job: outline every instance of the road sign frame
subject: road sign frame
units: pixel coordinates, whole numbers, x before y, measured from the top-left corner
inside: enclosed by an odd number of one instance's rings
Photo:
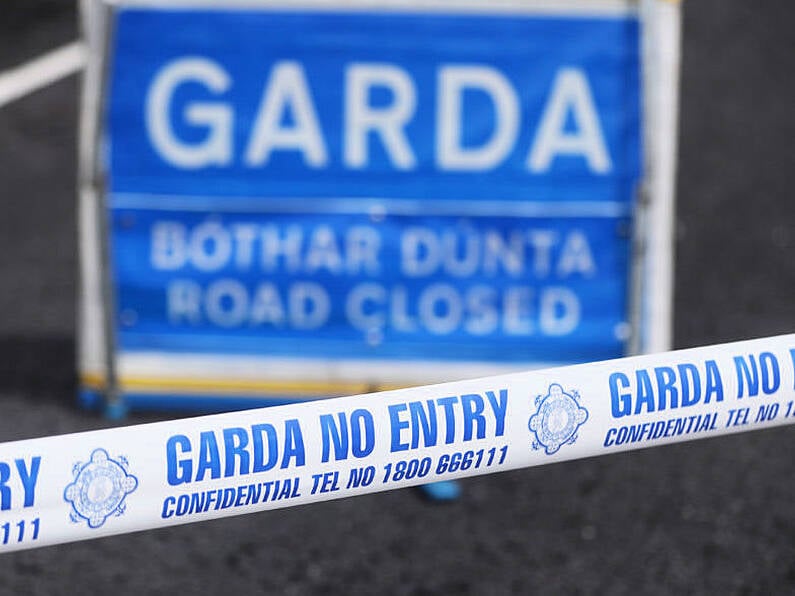
[[[164,5],[153,0],[83,0],[83,28],[90,50],[83,86],[79,181],[81,272],[79,363],[83,402],[88,405],[100,404],[102,394],[112,409],[129,405],[147,407],[234,407],[302,398],[345,394],[517,369],[515,363],[495,364],[474,371],[469,361],[440,368],[435,363],[385,362],[380,375],[362,375],[356,363],[327,360],[314,362],[315,375],[307,379],[307,361],[276,360],[267,362],[252,356],[120,354],[116,326],[118,297],[111,262],[113,236],[108,217],[103,116],[106,111],[109,49],[114,32],[114,13],[121,6],[147,7]],[[621,1],[518,2],[513,0],[487,4],[462,0],[454,8],[476,14],[481,11],[552,13],[587,11],[594,15],[635,9],[642,24],[643,151],[645,158],[643,177],[634,208],[627,320],[630,324],[625,349],[628,354],[664,350],[671,346],[673,188],[675,169],[680,15],[678,3],[657,0]],[[407,1],[376,3],[366,0],[343,2],[347,10],[367,10],[376,5],[387,11],[402,11],[413,4]],[[256,2],[252,0],[223,5],[240,8],[284,6],[279,2]],[[172,0],[168,5],[222,9],[210,2]],[[312,0],[301,3],[302,9],[327,10],[328,3]],[[450,10],[450,3],[422,3],[425,10]],[[166,363],[180,374],[151,374]],[[211,367],[225,372],[213,378],[200,378]],[[263,375],[263,364],[272,371]],[[525,369],[534,363],[521,363]]]

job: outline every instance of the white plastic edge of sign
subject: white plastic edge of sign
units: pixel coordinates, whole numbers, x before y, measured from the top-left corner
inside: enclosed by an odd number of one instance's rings
[[[640,316],[639,340],[635,352],[646,353],[672,349],[673,339],[674,237],[675,229],[675,188],[678,134],[679,80],[681,53],[681,3],[677,0],[641,0],[641,18],[643,25],[644,84],[645,186],[641,191],[641,201],[647,212],[643,215],[645,240],[639,250],[647,252],[641,275],[642,294],[637,299]]]
[[[479,14],[486,16],[490,14],[561,14],[574,13],[578,15],[589,14],[605,14],[626,13],[637,8],[637,0],[488,0],[401,0],[232,0],[220,4],[215,0],[104,0],[107,4],[123,7],[146,7],[159,8],[200,7],[205,10],[223,10],[243,8],[266,8],[270,10],[300,10],[309,9],[319,11],[328,10],[399,12],[453,12]]]
[[[0,552],[94,538],[394,489],[440,480],[466,477],[795,423],[795,334],[686,350],[312,402],[0,444],[0,467],[4,473],[0,500]]]
[[[82,373],[89,371],[106,376],[106,348],[103,335],[105,311],[103,300],[100,220],[100,183],[98,170],[100,133],[99,128],[102,105],[102,88],[103,68],[107,30],[107,13],[100,0],[80,0],[80,24],[86,49],[86,64],[83,71],[79,120],[78,159],[78,211],[77,215],[79,258],[79,296],[77,318],[78,339],[77,368]]]

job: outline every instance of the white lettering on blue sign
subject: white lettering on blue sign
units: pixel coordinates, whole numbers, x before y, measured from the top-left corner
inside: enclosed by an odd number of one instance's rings
[[[514,149],[521,127],[537,122],[534,140],[527,153],[526,168],[529,173],[544,174],[557,156],[581,157],[593,173],[608,174],[612,165],[587,77],[583,70],[571,67],[558,70],[541,116],[522,114],[517,94],[509,80],[495,68],[482,65],[456,66],[443,64],[438,68],[435,131],[435,166],[441,171],[482,171],[498,167]],[[222,97],[235,82],[222,66],[209,58],[186,57],[169,62],[154,77],[146,97],[146,122],[151,144],[165,161],[179,168],[192,169],[225,165],[240,158],[234,146],[235,105]],[[405,130],[417,110],[416,85],[409,72],[393,64],[359,64],[347,65],[341,84],[344,96],[343,135],[344,154],[341,160],[347,169],[365,169],[370,162],[369,137],[372,133],[380,141],[394,169],[414,170],[418,163]],[[320,169],[328,165],[329,153],[305,71],[299,62],[275,62],[263,91],[242,160],[247,167],[265,167],[274,151],[299,152],[308,168]],[[466,117],[463,98],[465,91],[487,94],[495,113],[494,126],[483,143],[472,148],[462,145]],[[186,83],[199,84],[218,100],[187,103],[181,115],[185,122],[202,130],[205,139],[190,144],[177,136],[170,118],[174,94]],[[374,88],[389,89],[391,104],[377,108],[367,103]],[[567,117],[575,122],[573,130],[566,129]],[[289,126],[282,123],[288,114],[294,119]]]
[[[575,228],[563,235],[548,229],[439,230],[428,227],[412,226],[402,230],[399,241],[399,271],[405,278],[431,280],[420,293],[411,293],[404,283],[390,287],[370,281],[354,285],[344,299],[347,321],[361,332],[379,326],[411,331],[419,324],[433,334],[446,334],[463,326],[470,335],[488,335],[500,328],[509,335],[530,335],[537,329],[544,335],[565,335],[577,327],[581,312],[580,298],[565,286],[554,285],[538,290],[519,285],[508,286],[502,293],[487,284],[474,285],[463,291],[450,284],[431,282],[441,275],[454,279],[509,277],[518,280],[526,278],[564,280],[574,277],[588,279],[598,274],[594,255],[585,232]],[[151,229],[150,260],[154,270],[190,272],[256,271],[265,274],[283,273],[295,277],[324,273],[342,277],[376,276],[387,267],[382,263],[384,242],[377,227],[355,225],[342,233],[325,224],[306,230],[295,225],[282,229],[275,225],[238,224],[226,226],[212,219],[191,228],[180,222],[158,220]],[[235,279],[223,277],[203,286],[191,279],[175,278],[167,287],[168,317],[175,324],[206,321],[221,327],[288,324],[297,328],[310,329],[324,325],[330,313],[331,296],[320,284],[296,280],[281,288],[270,282],[261,282],[251,290]]]

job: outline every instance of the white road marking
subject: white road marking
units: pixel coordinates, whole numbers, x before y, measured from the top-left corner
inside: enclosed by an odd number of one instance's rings
[[[82,69],[85,63],[86,48],[82,41],[75,41],[45,54],[26,63],[6,71],[0,74],[0,107],[19,99],[26,95],[73,74]]]

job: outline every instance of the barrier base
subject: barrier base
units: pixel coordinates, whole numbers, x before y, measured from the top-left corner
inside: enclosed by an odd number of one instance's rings
[[[435,502],[448,502],[457,500],[460,496],[461,492],[460,484],[456,481],[453,480],[449,481],[441,481],[419,486],[419,488],[425,498]]]

